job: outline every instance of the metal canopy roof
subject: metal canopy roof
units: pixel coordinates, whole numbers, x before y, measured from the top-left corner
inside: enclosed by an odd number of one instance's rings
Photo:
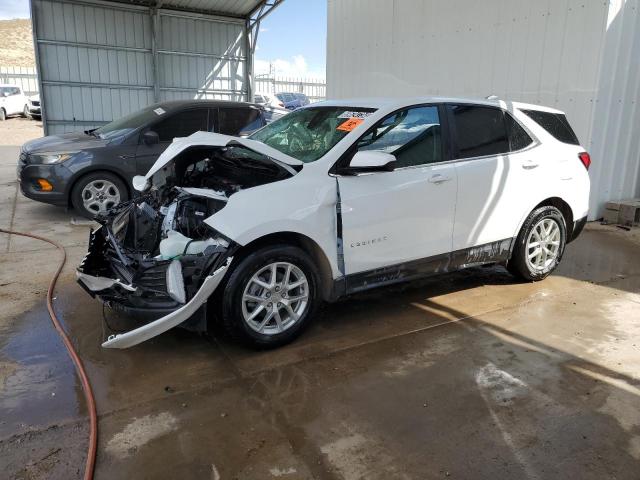
[[[109,0],[120,3],[139,5],[150,7],[171,9],[175,10],[231,17],[235,18],[248,19],[262,9],[264,16],[280,4],[284,0]]]

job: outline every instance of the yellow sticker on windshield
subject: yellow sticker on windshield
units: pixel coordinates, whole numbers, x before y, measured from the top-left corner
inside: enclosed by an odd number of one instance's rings
[[[356,128],[357,126],[361,124],[364,120],[363,118],[350,118],[344,122],[337,127],[337,130],[349,132]]]

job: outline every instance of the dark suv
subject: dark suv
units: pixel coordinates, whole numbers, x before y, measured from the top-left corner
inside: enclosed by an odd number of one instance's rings
[[[237,136],[249,134],[275,119],[274,115],[260,106],[241,102],[198,100],[160,102],[93,130],[59,135],[53,135],[27,142],[21,149],[17,171],[22,193],[28,198],[47,203],[64,206],[72,205],[81,214],[88,217],[105,212],[111,207],[130,198],[132,191],[131,179],[136,175],[146,173],[159,156],[176,137],[186,137],[197,131],[207,131]]]

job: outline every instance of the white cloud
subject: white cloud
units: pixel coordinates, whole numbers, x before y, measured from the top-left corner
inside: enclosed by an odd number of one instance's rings
[[[254,67],[256,74],[268,74],[271,72],[279,76],[317,78],[325,78],[325,71],[310,70],[304,55],[295,55],[289,60],[280,58],[271,60],[256,59]]]
[[[270,31],[269,30],[269,29],[264,27],[260,27],[259,32],[261,33]]]

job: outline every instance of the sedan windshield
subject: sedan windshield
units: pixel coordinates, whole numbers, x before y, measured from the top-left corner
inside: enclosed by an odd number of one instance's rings
[[[165,114],[165,110],[157,105],[153,105],[132,113],[119,119],[113,121],[93,131],[93,134],[103,139],[110,139],[127,134],[140,127],[146,125],[153,120]]]
[[[334,107],[311,107],[294,111],[266,126],[249,137],[263,143],[305,163],[312,162],[322,157],[352,130],[362,123],[367,116],[376,111],[372,108]]]

